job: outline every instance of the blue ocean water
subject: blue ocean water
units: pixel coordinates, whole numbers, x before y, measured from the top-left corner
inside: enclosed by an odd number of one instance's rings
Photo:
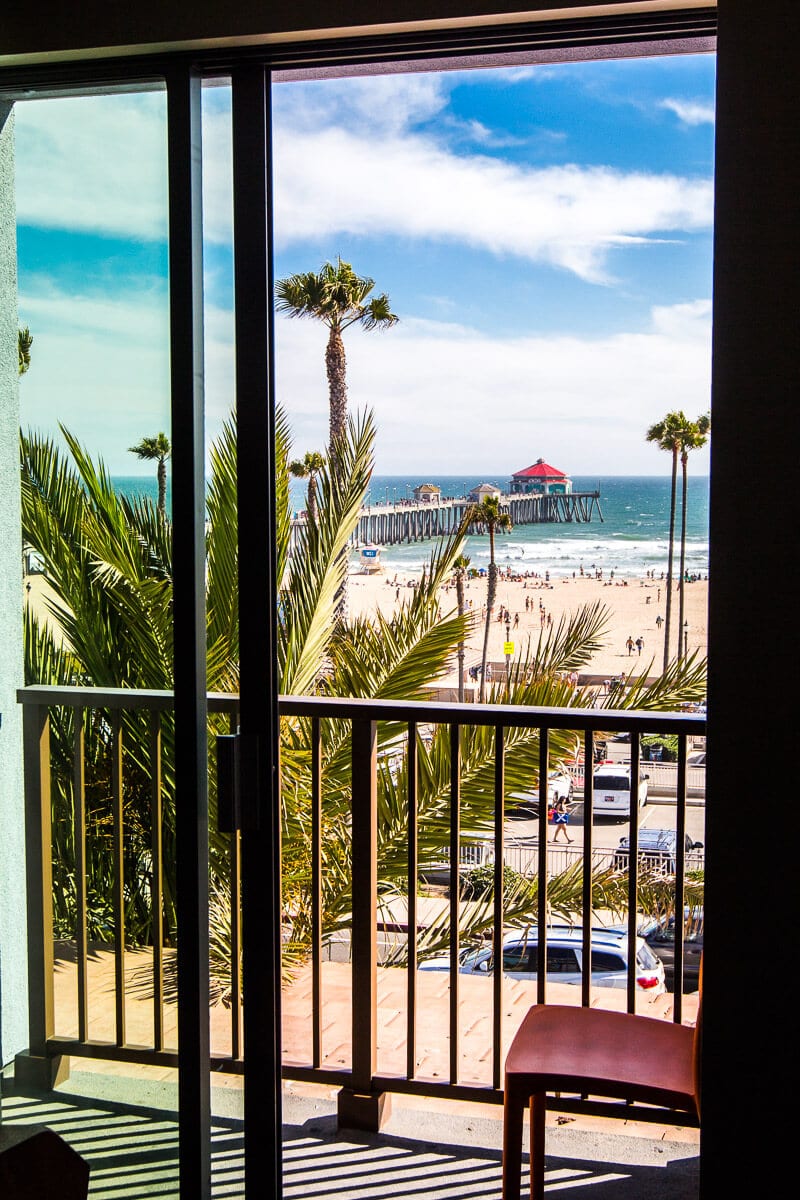
[[[555,576],[602,568],[606,578],[612,569],[619,576],[640,576],[651,570],[660,575],[667,565],[670,494],[670,478],[649,476],[585,477],[573,477],[573,491],[599,491],[603,521],[594,520],[589,524],[559,524],[516,526],[510,533],[497,535],[496,560],[503,567],[513,566],[518,572],[550,573]],[[506,491],[508,478],[505,474],[476,476],[440,476],[431,481],[416,475],[373,476],[367,499],[372,507],[410,497],[414,486],[430,481],[440,486],[445,497],[462,496],[482,482],[494,483]],[[686,570],[704,576],[708,570],[708,477],[688,477]],[[418,570],[428,561],[432,547],[430,541],[384,548],[381,559],[388,570]],[[156,499],[156,481],[154,476],[116,477],[114,486],[127,495],[141,494]],[[478,569],[488,562],[489,550],[487,537],[468,538],[465,552]],[[305,486],[302,480],[291,480],[291,504],[296,511],[305,506]],[[675,534],[680,532],[680,485]]]

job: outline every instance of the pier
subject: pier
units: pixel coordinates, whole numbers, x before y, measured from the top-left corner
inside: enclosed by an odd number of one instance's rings
[[[405,502],[364,506],[351,539],[351,545],[372,544],[386,546],[429,540],[444,536],[456,530],[473,502],[464,497],[429,502]],[[564,523],[589,523],[595,516],[602,522],[599,491],[578,493],[518,494],[500,496],[500,511],[509,514],[513,525]],[[485,532],[483,526],[477,523],[470,526],[468,532],[474,534]],[[305,524],[304,517],[292,521],[293,530]]]

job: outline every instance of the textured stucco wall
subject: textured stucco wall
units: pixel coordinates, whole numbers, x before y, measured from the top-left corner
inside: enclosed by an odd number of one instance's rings
[[[21,550],[18,448],[19,414],[17,365],[16,240],[13,159],[13,110],[0,99],[0,711],[3,720],[0,729],[0,1063],[5,1064],[27,1046],[24,839],[23,833],[21,713],[16,702],[16,689],[22,683]]]

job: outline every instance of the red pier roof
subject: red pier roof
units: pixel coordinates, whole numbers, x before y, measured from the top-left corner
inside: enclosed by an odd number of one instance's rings
[[[518,479],[527,478],[550,479],[565,479],[569,478],[565,474],[546,463],[540,458],[531,466],[514,474],[511,478]]]

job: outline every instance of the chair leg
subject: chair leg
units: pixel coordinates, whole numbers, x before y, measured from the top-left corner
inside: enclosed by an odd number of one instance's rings
[[[530,1098],[530,1194],[531,1200],[544,1200],[545,1123],[546,1111],[546,1093],[537,1093]]]
[[[520,1200],[521,1188],[521,1168],[524,1103],[520,1097],[511,1094],[512,1090],[507,1079],[505,1088],[502,1169],[503,1191],[503,1200]]]

